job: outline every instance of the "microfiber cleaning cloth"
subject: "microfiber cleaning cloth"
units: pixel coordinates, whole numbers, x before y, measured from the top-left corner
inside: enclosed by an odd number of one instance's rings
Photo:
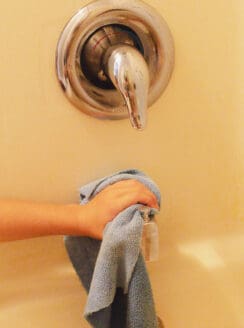
[[[144,259],[141,253],[140,248],[143,226],[144,222],[140,210],[141,204],[136,204],[130,206],[121,212],[110,222],[105,227],[102,241],[87,237],[71,236],[65,236],[64,240],[67,251],[71,261],[82,283],[88,294],[84,315],[93,328],[154,328],[158,327],[157,319],[150,281],[147,272]],[[81,204],[85,204],[101,191],[109,185],[122,180],[135,179],[144,184],[149,190],[155,194],[160,206],[160,191],[154,182],[142,172],[135,169],[131,169],[122,171],[87,184],[80,189]]]

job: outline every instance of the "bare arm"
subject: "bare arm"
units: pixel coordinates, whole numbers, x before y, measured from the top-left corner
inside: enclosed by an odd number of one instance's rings
[[[134,179],[121,181],[109,186],[102,191],[86,205],[72,204],[59,204],[12,200],[0,200],[0,241],[8,241],[50,235],[81,235],[101,239],[104,227],[110,221],[121,211],[132,204],[138,203],[142,203],[152,207],[158,208],[156,197],[143,185]]]
[[[10,200],[0,200],[0,241],[4,241],[22,239],[41,236],[58,234],[75,234],[78,230],[78,221],[73,206],[69,205],[46,203],[42,203],[26,201]]]

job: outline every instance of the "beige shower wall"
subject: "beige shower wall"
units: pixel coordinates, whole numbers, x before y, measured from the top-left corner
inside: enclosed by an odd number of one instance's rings
[[[244,80],[244,4],[239,0],[198,1],[154,0],[146,1],[158,10],[168,23],[174,37],[176,53],[175,68],[171,81],[164,94],[149,110],[147,129],[143,132],[134,131],[127,120],[119,121],[99,121],[80,112],[66,100],[56,80],[54,63],[57,40],[64,25],[77,10],[88,1],[66,0],[39,1],[0,1],[0,38],[1,42],[0,65],[0,179],[1,183],[0,197],[59,202],[78,202],[78,187],[92,180],[128,167],[135,167],[148,173],[160,186],[163,198],[162,212],[159,217],[161,249],[159,262],[149,265],[158,312],[164,319],[166,328],[191,328],[244,327],[243,302],[240,291],[244,289],[243,219],[244,215],[244,134],[243,130]],[[84,292],[73,272],[64,250],[61,237],[47,237],[24,241],[0,244],[0,280],[5,283],[0,286],[0,327],[53,327],[80,327],[82,310],[85,300]],[[82,327],[88,327],[83,320]]]

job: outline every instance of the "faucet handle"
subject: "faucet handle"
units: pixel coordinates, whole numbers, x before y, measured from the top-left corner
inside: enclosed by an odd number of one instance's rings
[[[93,117],[104,119],[118,120],[130,116],[132,124],[136,129],[141,129],[145,126],[147,107],[151,106],[159,97],[166,87],[170,79],[174,64],[174,45],[172,36],[167,24],[157,11],[141,0],[124,0],[120,1],[110,0],[96,0],[81,8],[67,23],[59,39],[56,51],[56,71],[58,79],[63,91],[70,102],[83,112]]]
[[[141,130],[145,128],[148,102],[149,82],[149,72],[147,64],[141,53],[134,47],[128,45],[118,44],[118,45],[110,47],[107,51],[104,58],[104,65],[107,74],[114,85],[124,98],[128,111],[131,123],[134,128]]]

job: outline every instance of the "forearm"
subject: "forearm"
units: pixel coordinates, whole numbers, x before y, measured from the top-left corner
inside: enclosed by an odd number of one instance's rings
[[[77,207],[79,206],[79,217],[81,214],[83,206],[72,204],[63,204],[41,203],[25,201],[4,200],[0,200],[0,241],[6,241],[51,235],[77,235],[82,233],[77,214]]]
[[[157,203],[156,196],[141,183],[133,179],[129,179],[112,184],[101,191],[85,205],[75,204],[63,204],[41,203],[26,201],[4,200],[0,200],[0,241],[6,241],[51,235],[74,235],[87,236],[98,239],[102,239],[105,226],[109,222],[119,213],[131,205],[140,203],[152,207],[160,209]]]

